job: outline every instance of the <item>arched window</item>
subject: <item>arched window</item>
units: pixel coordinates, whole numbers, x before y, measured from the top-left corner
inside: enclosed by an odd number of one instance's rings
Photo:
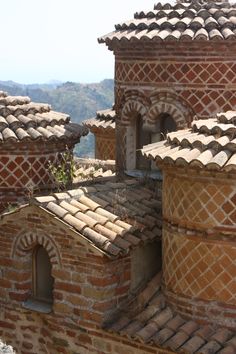
[[[51,264],[50,259],[47,252],[43,246],[37,246],[33,253],[33,299],[43,302],[52,303],[53,301],[53,290],[54,280],[51,274],[51,268],[52,268]]]
[[[169,133],[177,130],[177,126],[175,120],[167,113],[164,113],[159,116],[160,121],[160,126],[161,140],[165,140],[166,138],[167,133]]]

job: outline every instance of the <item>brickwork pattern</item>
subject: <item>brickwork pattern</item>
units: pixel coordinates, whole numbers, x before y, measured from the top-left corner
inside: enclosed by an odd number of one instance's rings
[[[226,242],[222,244],[187,237],[179,233],[175,233],[165,228],[163,234],[163,251],[165,255],[163,263],[164,279],[165,288],[173,293],[204,300],[218,301],[236,306],[236,246],[234,247],[229,243]]]
[[[155,61],[151,62],[143,61],[136,62],[130,61],[126,61],[122,62],[117,62],[116,69],[116,78],[117,82],[125,82],[134,83],[138,82],[145,83],[166,83],[167,81],[170,83],[185,84],[190,83],[191,85],[198,84],[207,85],[205,84],[229,85],[236,84],[236,80],[235,76],[236,66],[235,61],[219,62],[204,62],[206,61],[198,62],[161,62]]]
[[[49,166],[57,166],[61,159],[64,153],[68,153],[71,149],[71,145],[66,145],[65,142],[57,142],[51,141],[46,143],[42,142],[37,142],[15,143],[13,142],[4,144],[1,149],[0,158],[0,212],[12,204],[21,203],[25,203],[33,193],[41,193],[46,190],[50,191],[58,185],[58,181],[55,180],[50,170]]]
[[[115,160],[115,149],[116,151],[115,144],[115,138],[113,137],[111,138],[104,135],[96,135],[96,139],[95,156],[96,159],[105,160]]]
[[[31,187],[36,187],[44,185],[49,183],[53,184],[53,179],[48,169],[49,161],[53,164],[57,161],[57,154],[49,154],[40,156],[38,155],[34,156],[26,155],[21,156],[17,155],[4,155],[0,156],[0,189],[9,187],[14,188],[24,188],[28,186]]]
[[[195,228],[204,229],[222,225],[235,225],[236,217],[235,209],[236,197],[236,187],[234,182],[222,183],[222,180],[214,181],[210,179],[198,178],[191,178],[183,176],[177,177],[169,174],[164,178],[163,191],[163,217],[167,220],[185,225],[194,226]]]
[[[118,87],[123,85],[132,86],[151,86],[161,88],[167,91],[174,89],[177,93],[180,100],[185,100],[188,104],[199,117],[207,117],[220,111],[227,111],[236,107],[236,81],[234,75],[235,69],[235,61],[219,62],[201,62],[197,61],[191,62],[181,62],[175,61],[171,62],[145,61],[123,61],[119,60],[116,64],[116,85],[118,94]],[[122,102],[120,98],[121,94],[119,94],[117,100],[122,106]]]
[[[114,311],[129,295],[131,271],[129,255],[121,259],[109,261],[87,242],[77,236],[61,223],[47,213],[31,207],[30,211],[26,208],[21,208],[15,217],[8,216],[1,228],[0,255],[0,336],[15,347],[21,353],[66,353],[72,350],[78,353],[89,352],[81,343],[85,329],[81,332],[81,327],[93,329],[99,326],[112,315]],[[32,251],[37,244],[43,244],[48,251],[52,264],[52,275],[54,279],[54,294],[53,313],[46,315],[38,314],[33,311],[25,310],[22,306],[22,302],[26,301],[30,296],[32,284]],[[96,352],[89,335],[91,352]]]

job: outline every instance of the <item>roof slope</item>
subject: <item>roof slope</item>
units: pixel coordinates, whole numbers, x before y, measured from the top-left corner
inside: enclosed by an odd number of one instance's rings
[[[15,96],[8,96],[7,93],[0,91],[0,143],[11,141],[16,142],[35,141],[64,140],[77,141],[82,135],[86,135],[88,132],[86,128],[70,122],[70,117],[66,114],[52,111],[48,104],[32,103],[29,97]]]
[[[116,256],[127,253],[131,248],[145,242],[150,242],[161,236],[161,202],[157,200],[157,191],[153,191],[142,185],[137,180],[127,180],[122,183],[117,183],[109,182],[101,184],[95,184],[62,193],[56,193],[50,196],[34,198],[33,202],[65,223],[71,228],[83,235],[88,241],[109,256]]]
[[[217,328],[212,325],[201,325],[192,320],[186,320],[176,313],[165,303],[165,298],[160,289],[161,281],[161,274],[159,273],[149,282],[147,286],[128,307],[124,311],[120,313],[120,317],[113,323],[106,327],[108,331],[114,332],[139,342],[151,345],[177,353],[194,354],[192,353],[205,354],[235,354],[236,350],[236,332],[222,327]]]
[[[226,171],[236,171],[236,111],[227,111],[229,112],[217,114],[217,117],[205,120],[193,120],[191,129],[181,130],[167,134],[167,140],[147,145],[143,147],[142,152],[145,156],[165,164],[180,166],[187,166],[195,168],[205,168],[209,170]]]
[[[116,42],[139,41],[155,40],[159,41],[174,40],[174,41],[185,40],[189,41],[196,40],[223,40],[236,39],[236,4],[231,4],[227,1],[223,2],[193,1],[185,3],[181,1],[176,4],[172,4],[168,3],[164,4],[159,3],[155,6],[153,11],[143,11],[135,13],[133,20],[122,22],[114,27],[116,30],[98,39],[99,43],[105,43],[109,45]]]
[[[109,109],[98,111],[96,113],[96,117],[83,121],[83,125],[91,129],[92,128],[106,129],[110,129],[114,130],[115,128],[116,113],[114,109],[112,108],[113,109]]]

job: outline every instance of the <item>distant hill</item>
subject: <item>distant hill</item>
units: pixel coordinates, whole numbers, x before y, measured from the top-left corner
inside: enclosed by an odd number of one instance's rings
[[[46,103],[50,104],[54,110],[67,113],[71,116],[72,121],[79,123],[83,120],[94,116],[97,110],[105,109],[111,107],[114,101],[114,81],[110,79],[106,79],[98,83],[85,84],[70,82],[62,83],[55,81],[44,84],[35,84],[27,85],[21,84],[11,81],[0,81],[0,90],[9,92],[7,94],[14,95],[29,96],[32,101]],[[76,154],[82,157],[92,157],[94,150],[94,143],[92,135],[86,137],[81,139],[81,143],[75,149]]]

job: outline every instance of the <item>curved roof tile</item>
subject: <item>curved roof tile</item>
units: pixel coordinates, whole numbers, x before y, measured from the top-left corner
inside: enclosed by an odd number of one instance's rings
[[[141,185],[139,181],[133,180],[127,180],[122,183],[114,182],[109,182],[101,184],[95,184],[62,193],[56,193],[50,196],[36,197],[32,202],[38,205],[46,211],[51,213],[77,231],[91,243],[109,256],[114,257],[127,253],[133,247],[142,243],[152,242],[153,240],[161,237],[161,201],[156,199],[156,192],[149,189]],[[139,207],[141,202],[142,208]]]
[[[155,6],[153,11],[142,11],[134,13],[134,19],[120,23],[115,26],[115,31],[97,39],[101,43],[105,43],[109,45],[114,42],[121,42],[125,40],[152,40],[156,39],[163,40],[220,40],[225,39],[236,40],[236,3],[221,2],[193,1],[189,2],[179,2],[175,4],[168,3],[164,4],[159,3]],[[149,35],[150,31],[153,34]]]
[[[109,109],[98,111],[96,113],[96,117],[83,121],[83,125],[89,128],[111,129],[114,130],[115,128],[116,113],[114,109],[112,108],[110,109]]]
[[[169,307],[161,290],[161,273],[158,273],[147,285],[142,292],[138,294],[131,303],[122,309],[118,317],[105,327],[107,331],[123,336],[143,344],[148,344],[158,348],[169,350],[178,353],[192,354],[193,353],[207,353],[218,354],[235,353],[236,335],[235,330],[220,327],[210,324],[200,324],[192,320],[185,319],[180,315],[176,313]]]
[[[197,120],[193,121],[191,129],[180,130],[180,131],[169,133],[167,136],[167,140],[147,145],[143,147],[142,153],[147,157],[166,164],[170,164],[178,166],[185,166],[203,168],[211,170],[215,170],[236,171],[236,111],[229,111],[225,113],[219,113],[216,118]]]
[[[69,140],[67,139],[78,141],[80,137],[87,134],[88,132],[86,128],[74,123],[70,123],[70,117],[66,114],[52,111],[48,104],[32,103],[29,97],[13,96],[6,95],[8,94],[0,90],[0,143],[11,142],[37,141],[60,140]]]

